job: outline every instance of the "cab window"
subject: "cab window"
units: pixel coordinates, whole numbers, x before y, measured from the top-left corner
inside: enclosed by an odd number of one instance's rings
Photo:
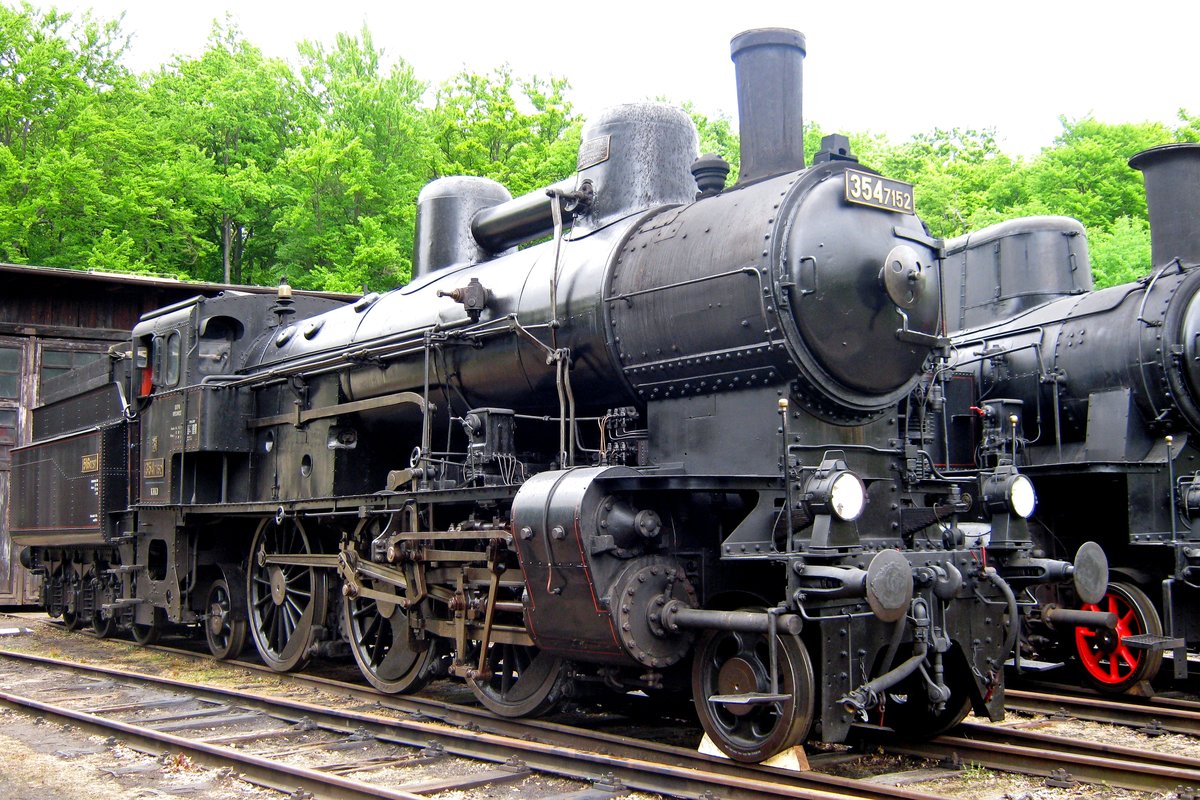
[[[182,354],[181,337],[178,331],[170,333],[166,338],[163,371],[163,382],[165,386],[172,387],[179,384],[181,373],[181,358]]]
[[[154,366],[154,339],[150,336],[143,336],[138,339],[134,348],[136,372],[137,397],[142,398],[149,397],[152,393],[154,384],[153,380]]]

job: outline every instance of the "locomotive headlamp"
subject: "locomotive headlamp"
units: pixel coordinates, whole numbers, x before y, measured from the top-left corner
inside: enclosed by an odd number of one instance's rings
[[[867,498],[865,484],[856,474],[846,468],[844,462],[839,461],[831,469],[824,464],[817,471],[806,487],[810,509],[815,512],[832,514],[841,520],[849,522],[858,519],[865,507]]]
[[[1008,504],[1013,512],[1024,519],[1032,515],[1036,504],[1036,494],[1031,480],[1023,475],[1017,475],[1010,483],[1008,489]]]
[[[985,506],[991,513],[1010,513],[1023,518],[1031,517],[1036,505],[1036,493],[1031,480],[1026,476],[1016,472],[1015,468],[1010,466],[999,468],[984,481],[983,498]]]
[[[866,501],[866,494],[865,485],[854,473],[846,471],[839,474],[834,478],[830,493],[830,504],[833,511],[841,520],[850,521],[858,518],[864,509]]]

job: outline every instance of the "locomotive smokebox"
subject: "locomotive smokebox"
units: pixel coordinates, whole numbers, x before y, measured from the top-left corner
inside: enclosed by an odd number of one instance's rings
[[[1200,264],[1200,228],[1195,224],[1200,215],[1200,144],[1185,143],[1158,146],[1137,154],[1128,162],[1131,167],[1143,172],[1151,231],[1152,260],[1154,267],[1160,267],[1177,258],[1186,266]]]
[[[740,163],[739,184],[801,169],[805,167],[802,108],[802,63],[806,52],[804,35],[797,31],[780,28],[749,29],[731,40],[731,57],[735,65],[739,113]]]

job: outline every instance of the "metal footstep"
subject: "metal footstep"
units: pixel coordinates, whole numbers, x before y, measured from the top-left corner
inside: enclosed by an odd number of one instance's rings
[[[739,694],[715,695],[708,697],[709,702],[727,705],[754,705],[778,703],[787,701],[791,699],[791,695],[783,694],[759,693],[743,693]]]

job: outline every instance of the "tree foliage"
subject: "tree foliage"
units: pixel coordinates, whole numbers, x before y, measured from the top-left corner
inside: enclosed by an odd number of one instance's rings
[[[515,78],[506,64],[486,75],[461,72],[442,85],[437,92],[435,105],[430,114],[430,122],[436,153],[433,169],[435,175],[479,175],[501,182],[515,195],[521,195],[568,177],[574,170],[581,126],[565,96],[569,86],[565,79]]]
[[[274,199],[273,173],[298,125],[299,111],[295,81],[286,63],[265,58],[259,49],[247,42],[232,23],[214,24],[205,52],[198,58],[178,58],[149,79],[144,89],[147,104],[158,123],[157,136],[168,146],[166,172],[172,174],[177,163],[191,180],[179,186],[197,218],[192,234],[201,244],[193,250],[197,260],[192,272],[210,280],[245,281],[265,276],[276,244],[270,237],[269,215]]]
[[[463,174],[492,177],[518,196],[559,181],[573,173],[583,120],[574,113],[566,78],[518,77],[506,64],[484,74],[463,71],[436,87],[422,81],[410,65],[377,49],[368,29],[298,46],[295,66],[263,55],[229,20],[215,23],[204,51],[198,57],[176,57],[152,73],[135,77],[121,64],[127,41],[119,22],[38,10],[26,3],[0,7],[0,256],[6,261],[103,270],[150,272],[195,279],[271,283],[283,275],[299,287],[347,291],[390,288],[410,278],[416,195],[434,177]],[[1181,108],[1176,126],[1064,118],[1060,135],[1034,157],[1013,157],[998,147],[996,130],[936,129],[897,143],[868,131],[848,132],[853,152],[864,166],[915,185],[918,211],[934,236],[951,237],[1004,219],[1037,213],[1078,217],[1087,227],[1097,286],[1132,280],[1149,269],[1149,234],[1141,176],[1126,163],[1136,151],[1172,141],[1200,142],[1200,117]],[[731,164],[730,184],[738,177],[739,151],[734,122],[727,116],[706,117],[684,103],[697,128],[700,152],[716,152]],[[810,120],[803,134],[810,162],[826,132]]]

